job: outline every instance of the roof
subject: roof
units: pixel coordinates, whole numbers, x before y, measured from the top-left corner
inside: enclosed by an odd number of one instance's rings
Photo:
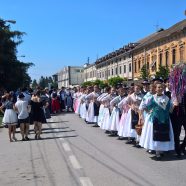
[[[141,48],[158,41],[162,39],[164,39],[172,35],[173,34],[177,33],[185,29],[186,29],[186,19],[183,20],[177,23],[169,28],[168,29],[159,31],[148,36],[138,41],[139,45],[135,47],[132,51],[135,51]]]

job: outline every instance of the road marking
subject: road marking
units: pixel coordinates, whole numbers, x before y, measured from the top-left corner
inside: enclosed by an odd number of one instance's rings
[[[80,177],[80,181],[82,186],[93,186],[92,182],[91,182],[90,178],[86,177]]]
[[[62,138],[64,137],[58,138],[62,141],[66,141]]]
[[[70,155],[72,156],[69,156],[70,161],[72,165],[74,168],[74,169],[78,169],[82,168],[79,163],[75,156],[74,155]]]
[[[64,149],[64,150],[68,152],[72,150],[71,149],[68,143],[64,143],[62,144]]]

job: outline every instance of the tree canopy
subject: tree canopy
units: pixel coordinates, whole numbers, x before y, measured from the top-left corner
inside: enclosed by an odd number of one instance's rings
[[[8,90],[14,90],[20,87],[25,87],[30,85],[31,81],[31,79],[27,72],[29,67],[30,67],[34,64],[32,63],[25,63],[17,59],[17,46],[23,42],[22,38],[25,33],[23,32],[17,31],[13,31],[10,29],[10,25],[7,25],[6,21],[0,18],[0,88],[2,88]]]

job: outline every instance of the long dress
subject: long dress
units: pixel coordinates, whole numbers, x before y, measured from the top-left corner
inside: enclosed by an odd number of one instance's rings
[[[99,114],[98,119],[98,125],[101,127],[103,123],[104,115],[104,110],[105,112],[103,101],[102,101],[104,97],[105,97],[109,94],[108,93],[104,93],[100,95],[97,99],[98,102],[100,102]]]
[[[118,106],[122,111],[122,115],[119,123],[118,130],[118,136],[122,137],[126,137],[124,134],[125,129],[126,127],[126,123],[130,121],[128,121],[129,116],[128,118],[129,115],[128,112],[130,108],[126,102],[127,98],[126,96],[123,100],[122,99],[118,105]]]
[[[113,108],[110,119],[108,130],[113,131],[118,131],[119,129],[120,113],[120,109],[118,107],[118,103],[125,97],[118,96],[114,98],[110,103],[111,106],[113,106]]]
[[[169,112],[171,109],[172,105],[169,99],[166,95],[163,95],[159,96],[155,95],[150,99],[149,99],[145,106],[150,111],[150,116],[146,118],[145,122],[149,125],[148,128],[145,139],[143,140],[144,142],[145,143],[141,144],[145,149],[159,151],[165,151],[174,150],[174,138],[172,126],[169,116]]]
[[[6,101],[3,105],[3,106],[5,109],[5,111],[2,122],[3,125],[17,125],[18,121],[18,118],[16,113],[13,108],[13,102],[11,101]]]
[[[129,96],[128,96],[127,100],[126,100],[128,104],[133,108],[129,110],[129,115],[130,121],[128,122],[126,127],[127,131],[127,136],[125,137],[137,138],[137,133],[135,129],[135,125],[136,126],[138,122],[139,116],[137,112],[135,112],[136,109],[137,111],[144,95],[142,93],[136,94],[134,93]]]
[[[86,102],[85,97],[88,95],[84,93],[84,95],[83,93],[81,97],[80,98],[80,116],[82,119],[86,119],[86,112],[87,114],[86,106]]]
[[[110,94],[106,96],[102,99],[102,101],[104,105],[103,118],[102,125],[99,127],[104,130],[109,130],[110,118],[110,113],[113,108],[110,106],[110,102],[116,97],[116,94]]]
[[[75,96],[75,100],[73,101],[75,101],[74,106],[74,110],[76,114],[80,114],[80,98],[82,94],[82,92],[76,92],[74,96]]]
[[[139,111],[140,109],[143,113],[143,120],[144,122],[141,135],[139,144],[142,148],[146,142],[147,137],[146,139],[146,137],[149,130],[149,126],[150,126],[148,123],[149,118],[150,116],[150,112],[145,111],[144,108],[145,110],[145,106],[149,101],[149,99],[152,99],[153,95],[153,93],[152,95],[149,91],[143,98],[143,99],[139,107]]]
[[[93,92],[89,94],[84,98],[90,100],[90,102],[88,108],[86,119],[87,122],[92,123],[97,123],[98,121],[99,110],[99,106],[97,102],[97,97],[98,99],[99,95],[97,92]]]

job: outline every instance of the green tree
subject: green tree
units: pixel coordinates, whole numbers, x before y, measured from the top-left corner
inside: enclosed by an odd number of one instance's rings
[[[93,82],[92,81],[88,81],[83,83],[82,84],[83,87],[92,86],[93,84]]]
[[[145,63],[141,69],[140,74],[140,75],[142,79],[148,79],[149,77],[149,72],[147,68],[147,66]]]
[[[159,70],[156,72],[155,77],[158,78],[167,79],[169,76],[169,72],[170,72],[168,67],[164,66],[159,66]]]
[[[31,79],[27,72],[29,67],[33,65],[33,63],[25,63],[21,61],[18,60],[16,55],[17,53],[17,46],[23,42],[22,38],[25,33],[18,31],[14,31],[10,30],[10,25],[7,25],[5,20],[4,22],[4,20],[0,18],[0,69],[0,88],[4,88],[8,90],[14,90],[18,88],[18,87],[22,87],[29,86],[31,82]]]
[[[124,80],[124,79],[118,76],[116,77],[111,78],[108,80],[108,84],[112,86],[117,86],[118,84],[123,82]]]
[[[32,83],[32,88],[36,89],[35,88],[39,85],[38,84],[36,80],[35,78]]]

